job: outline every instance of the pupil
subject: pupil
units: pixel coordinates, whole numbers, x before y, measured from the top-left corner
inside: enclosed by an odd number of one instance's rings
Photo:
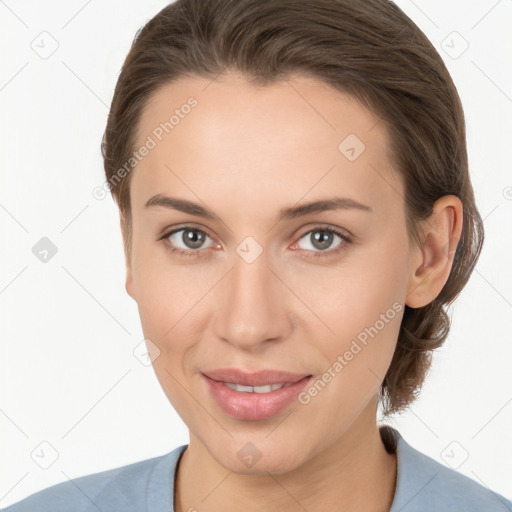
[[[332,241],[332,233],[318,231],[313,234],[314,243],[313,241],[314,246],[320,249],[323,249],[328,248]]]
[[[202,244],[204,239],[204,235],[199,232],[191,230],[185,230],[183,234],[183,240],[185,244],[192,248],[199,248]]]

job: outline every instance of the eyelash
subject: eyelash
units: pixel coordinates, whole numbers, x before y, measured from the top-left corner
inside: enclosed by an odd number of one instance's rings
[[[314,253],[312,257],[327,257],[335,255],[342,251],[352,242],[351,238],[341,232],[333,227],[329,226],[318,226],[302,234],[297,240],[300,240],[309,234],[316,231],[320,231],[325,233],[334,234],[340,237],[342,241],[335,249],[320,251],[311,251]],[[209,236],[206,232],[193,226],[181,226],[180,228],[171,230],[162,235],[158,240],[163,242],[167,249],[172,253],[176,253],[180,256],[193,257],[197,257],[202,250],[203,249],[195,250],[190,249],[186,250],[177,248],[170,245],[167,239],[172,235],[178,232],[187,230],[191,231],[195,231],[203,234]]]

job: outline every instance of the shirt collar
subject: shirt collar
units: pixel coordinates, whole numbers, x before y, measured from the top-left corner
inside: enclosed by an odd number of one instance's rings
[[[435,479],[439,472],[435,470],[435,466],[422,463],[418,458],[425,457],[407,443],[396,429],[388,425],[379,426],[380,437],[389,453],[397,453],[397,474],[394,498],[389,512],[398,512],[406,507],[408,512],[414,512],[414,498]],[[189,444],[185,444],[178,447],[164,456],[154,467],[148,479],[146,487],[146,506],[148,512],[174,512],[174,491],[176,480],[176,470],[180,459]]]

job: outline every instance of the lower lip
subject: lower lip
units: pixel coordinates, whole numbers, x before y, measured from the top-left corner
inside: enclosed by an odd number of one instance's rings
[[[238,419],[245,420],[263,420],[272,417],[284,409],[292,403],[312,378],[313,377],[306,377],[290,386],[285,387],[266,393],[253,393],[241,392],[233,390],[222,383],[209,378],[203,375],[209,387],[210,392],[218,406],[226,413]]]

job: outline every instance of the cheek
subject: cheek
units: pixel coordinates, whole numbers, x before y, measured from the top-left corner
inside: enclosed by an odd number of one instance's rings
[[[187,339],[192,339],[202,327],[200,316],[204,306],[202,298],[206,292],[192,273],[180,273],[179,269],[175,269],[172,275],[166,273],[157,275],[152,270],[140,275],[143,282],[139,287],[138,309],[144,334],[155,342],[163,352],[167,352],[187,349]]]
[[[144,262],[140,261],[134,279],[137,289],[137,304],[144,337],[149,339],[158,349],[158,355],[152,362],[155,374],[168,399],[181,414],[185,413],[189,395],[183,392],[183,385],[192,366],[194,348],[198,338],[198,333],[204,328],[199,317],[202,304],[201,298],[205,292],[198,276],[192,272],[176,265],[157,265],[154,260],[148,259]]]
[[[327,329],[322,328],[323,335],[314,337],[312,333],[307,337],[319,341],[318,347],[327,365],[331,365],[342,355],[344,365],[360,368],[364,367],[373,369],[378,376],[383,378],[394,351],[403,314],[403,302],[400,298],[399,290],[393,288],[393,284],[385,280],[377,281],[373,279],[347,279],[342,287],[326,291],[324,295],[310,298],[309,304],[317,304],[310,309],[317,311]],[[356,381],[365,376],[360,372],[354,375]],[[366,378],[372,378],[370,373],[366,373]],[[319,327],[318,321],[314,320],[315,326]]]
[[[388,238],[389,244],[378,244],[353,253],[337,268],[324,268],[302,274],[299,293],[317,317],[322,320],[323,326],[315,320],[315,326],[322,328],[322,336],[316,336],[319,350],[324,357],[324,364],[328,367],[338,360],[338,356],[343,356],[344,366],[353,368],[345,374],[350,373],[353,382],[360,385],[373,381],[378,385],[377,378],[383,379],[391,360],[396,345],[404,310],[404,302],[407,280],[407,254],[398,241],[392,243]],[[314,336],[311,332],[308,337]]]
[[[178,259],[172,259],[165,249],[150,241],[141,242],[138,238],[134,238],[133,262],[133,287],[145,335],[160,340],[172,337],[174,332],[190,321],[190,315],[194,315],[194,309],[208,289],[208,283],[196,265],[177,264]]]
[[[310,295],[311,304],[316,304],[316,311],[331,331],[322,328],[323,336],[314,336],[312,330],[308,338],[314,341],[314,348],[322,365],[317,379],[302,397],[306,410],[311,407],[314,412],[309,415],[317,418],[312,423],[312,429],[320,428],[325,419],[322,411],[327,411],[333,424],[340,426],[349,424],[366,406],[378,390],[391,362],[395,349],[404,309],[399,276],[391,272],[378,272],[377,268],[356,275],[351,272],[329,281],[329,285],[323,284],[323,295]]]

